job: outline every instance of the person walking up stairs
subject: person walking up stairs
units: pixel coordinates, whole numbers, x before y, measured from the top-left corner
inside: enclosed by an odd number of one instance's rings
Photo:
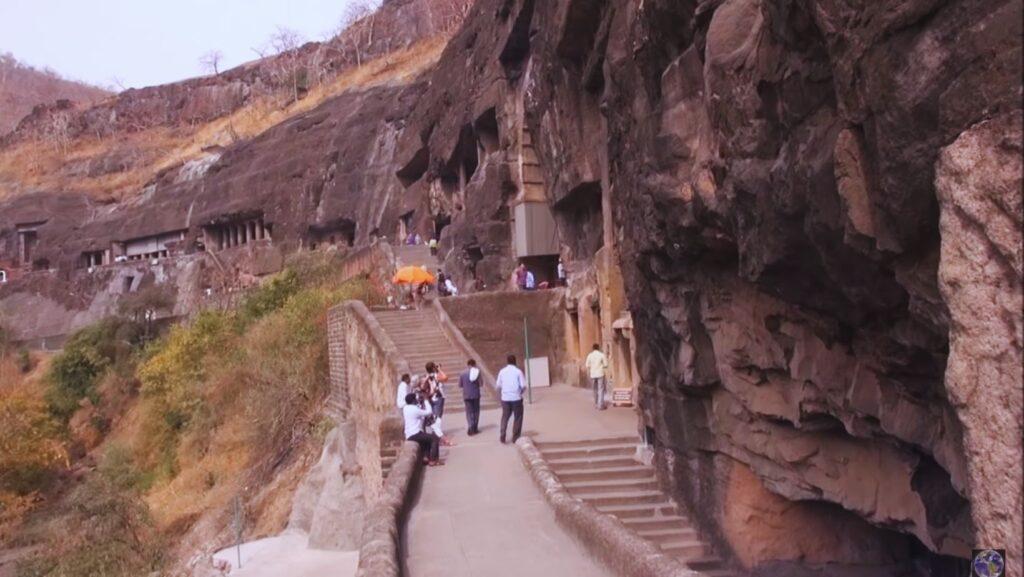
[[[435,312],[428,307],[421,310],[389,310],[375,311],[374,314],[381,326],[395,344],[399,353],[406,361],[413,371],[423,372],[427,362],[436,362],[444,370],[453,372],[466,365],[468,356],[463,350],[450,341]],[[481,410],[493,409],[499,407],[490,388],[484,386],[481,401]],[[462,403],[455,402],[446,407],[446,413],[462,413],[466,409]]]

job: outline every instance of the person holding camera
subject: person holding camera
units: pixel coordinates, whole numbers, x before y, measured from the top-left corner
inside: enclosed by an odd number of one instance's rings
[[[415,393],[409,393],[405,399],[406,405],[402,408],[404,423],[404,434],[406,439],[418,443],[426,453],[425,462],[428,466],[435,466],[443,464],[440,460],[440,440],[438,436],[429,431],[433,418],[433,411],[426,402],[418,398]]]

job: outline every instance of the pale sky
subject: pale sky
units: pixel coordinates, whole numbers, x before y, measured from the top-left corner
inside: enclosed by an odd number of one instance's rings
[[[116,78],[127,88],[161,84],[205,74],[198,62],[201,55],[215,49],[223,52],[221,71],[258,57],[250,48],[263,45],[279,26],[296,30],[306,40],[322,40],[339,22],[350,0],[0,0],[0,53],[11,52],[18,60],[39,68],[49,67],[68,78],[106,86],[114,85]]]

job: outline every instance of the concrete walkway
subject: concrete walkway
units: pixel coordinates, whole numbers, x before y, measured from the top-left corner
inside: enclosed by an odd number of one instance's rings
[[[286,534],[241,544],[241,568],[237,567],[238,558],[234,546],[214,553],[214,559],[225,561],[233,569],[228,573],[232,577],[351,577],[355,575],[359,557],[358,551],[329,551],[309,549],[307,535],[295,533]]]
[[[557,525],[552,512],[521,462],[516,446],[499,444],[497,431],[501,410],[487,410],[481,414],[481,435],[466,437],[463,415],[446,416],[445,429],[459,445],[444,451],[447,465],[426,470],[418,499],[410,514],[406,528],[407,575],[415,577],[518,577],[568,575],[603,577],[612,575],[595,561]],[[636,433],[634,409],[611,409],[601,412],[593,411],[587,391],[560,386],[534,391],[534,404],[525,406],[524,433],[546,441],[590,435],[601,437]]]

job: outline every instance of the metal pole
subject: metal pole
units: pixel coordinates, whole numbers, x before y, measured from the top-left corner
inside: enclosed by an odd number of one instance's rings
[[[525,315],[523,318],[524,334],[524,339],[525,357],[524,361],[526,366],[527,386],[528,390],[528,400],[531,405],[532,403],[532,383],[530,379],[530,368],[529,363],[530,355],[527,319]]]
[[[235,521],[237,568],[241,568],[242,564],[241,563],[240,549],[242,529],[241,509],[240,498],[236,496],[235,501]]]

